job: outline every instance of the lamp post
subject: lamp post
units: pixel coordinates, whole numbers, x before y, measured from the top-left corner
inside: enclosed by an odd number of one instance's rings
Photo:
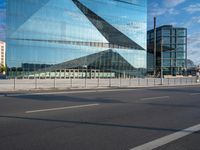
[[[156,59],[157,61],[156,56],[157,58],[156,54],[157,48],[157,44],[156,40],[157,36],[156,33],[157,35],[156,31],[157,33],[156,28],[156,17],[154,17],[154,62],[153,60],[154,66],[154,77],[156,77],[156,72],[157,68],[156,61],[157,63]]]
[[[198,66],[196,75],[197,83],[199,83],[200,81],[200,66]]]
[[[161,38],[161,70],[160,74],[161,80],[161,85],[163,85],[163,40]]]

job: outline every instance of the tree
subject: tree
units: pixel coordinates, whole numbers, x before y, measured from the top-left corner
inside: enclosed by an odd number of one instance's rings
[[[5,67],[2,63],[0,66],[0,73],[5,73],[6,71],[6,65]]]

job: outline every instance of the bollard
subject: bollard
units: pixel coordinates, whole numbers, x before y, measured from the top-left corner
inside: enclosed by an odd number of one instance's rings
[[[163,78],[161,76],[161,85],[163,85]]]
[[[87,78],[85,76],[85,89],[87,86]]]
[[[100,79],[98,77],[97,86],[98,88],[99,86]]]
[[[138,78],[138,86],[140,86],[140,78]]]
[[[35,89],[37,89],[37,78],[35,78]]]
[[[14,91],[16,88],[16,80],[15,82],[16,78],[15,76],[14,79]]]
[[[131,87],[131,76],[129,79],[129,87]]]
[[[74,79],[70,78],[70,88],[74,87],[73,86],[73,80]]]
[[[56,88],[56,77],[54,77],[54,88]]]

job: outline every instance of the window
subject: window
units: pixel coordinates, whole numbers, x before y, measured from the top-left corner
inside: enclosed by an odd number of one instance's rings
[[[163,39],[162,43],[165,44],[170,44],[170,38],[168,37],[163,37]]]
[[[176,55],[177,58],[180,59],[184,59],[185,57],[185,53],[183,52],[177,52]]]
[[[165,29],[163,30],[162,31],[162,36],[170,36],[170,30],[168,29],[169,30]]]
[[[170,59],[163,59],[163,67],[170,67]]]
[[[176,58],[176,54],[173,50],[171,53],[171,58],[175,59]]]
[[[177,60],[177,64],[176,62],[177,66],[178,67],[184,67],[185,65],[185,60],[181,59],[183,60]]]
[[[172,36],[176,36],[176,30],[174,28],[172,31]]]
[[[157,33],[157,37],[160,37],[161,35],[161,30],[158,30]]]
[[[184,45],[177,45],[176,50],[177,51],[185,52],[186,48],[186,46]]]
[[[172,44],[176,44],[176,40],[175,37],[172,37]]]
[[[177,37],[177,44],[185,44],[186,42],[186,38],[184,37]]]
[[[176,36],[186,36],[186,30],[184,29],[177,29],[176,32]]]
[[[161,57],[166,58],[170,58],[170,52],[163,52],[163,56]]]

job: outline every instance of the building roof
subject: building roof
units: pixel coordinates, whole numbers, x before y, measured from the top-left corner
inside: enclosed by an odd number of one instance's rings
[[[172,25],[164,25],[156,27],[157,30],[164,28],[170,28],[179,29],[183,29],[187,30],[187,28],[181,27],[176,27]],[[151,29],[146,32],[153,32],[154,30],[155,29]]]
[[[0,40],[0,44],[5,44],[5,42],[1,41]]]

